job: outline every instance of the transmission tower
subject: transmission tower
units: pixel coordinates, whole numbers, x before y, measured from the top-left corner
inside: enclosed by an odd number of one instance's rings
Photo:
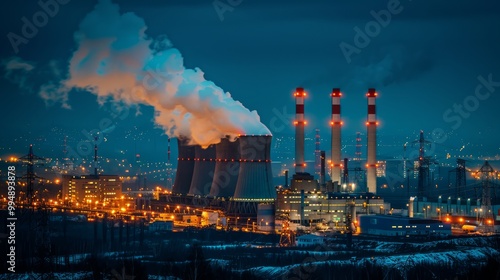
[[[295,236],[294,232],[290,230],[288,218],[287,218],[283,220],[283,224],[281,233],[280,237],[280,241],[279,246],[282,247],[287,247],[294,246],[295,242]]]
[[[361,160],[361,156],[362,154],[361,150],[362,146],[361,141],[361,134],[362,133],[358,132],[356,134],[356,142],[355,159],[353,160],[359,161]]]
[[[27,173],[21,178],[26,180],[27,189],[26,194],[24,201],[30,208],[32,204],[34,196],[34,187],[36,179],[43,179],[36,175],[34,171],[35,165],[40,165],[39,162],[41,161],[45,161],[45,159],[41,157],[34,155],[33,148],[32,144],[30,144],[29,149],[29,153],[19,159],[23,162],[23,163],[27,165]]]
[[[34,202],[33,204],[35,179],[43,179],[35,174],[35,166],[42,165],[38,162],[46,160],[44,158],[37,156],[33,153],[33,145],[30,145],[28,154],[20,158],[27,166],[27,173],[22,178],[27,180],[27,188],[25,202],[28,206],[27,211],[24,213],[28,215],[28,224],[29,233],[33,234],[28,241],[30,250],[33,248],[32,255],[34,263],[33,263],[32,269],[38,269],[38,275],[34,278],[43,280],[48,279],[53,279],[52,270],[50,233],[48,225],[50,208],[46,206],[43,199],[41,199],[36,212]],[[33,239],[34,237],[34,247],[31,246]]]
[[[466,160],[462,159],[457,159],[457,166],[454,170],[450,170],[449,173],[455,173],[455,193],[457,198],[463,196],[466,186]],[[450,189],[451,187],[451,182],[450,184]],[[450,181],[449,179],[448,177],[448,181]]]
[[[478,177],[482,180],[482,193],[480,213],[481,213],[481,220],[485,228],[485,232],[491,232],[493,229],[493,215],[491,203],[491,188],[494,188],[492,181],[495,177],[496,173],[487,160],[483,165],[477,173]]]
[[[315,133],[315,169],[315,173],[318,177],[318,179],[321,175],[321,159],[320,140],[320,130],[316,128]]]
[[[424,133],[421,129],[419,140],[411,142],[415,145],[417,143],[419,147],[418,168],[418,181],[417,196],[421,198],[429,196],[428,188],[430,175],[429,168],[431,164],[436,164],[437,162],[433,159],[431,157],[425,156],[425,148],[431,144],[431,142],[424,139]]]

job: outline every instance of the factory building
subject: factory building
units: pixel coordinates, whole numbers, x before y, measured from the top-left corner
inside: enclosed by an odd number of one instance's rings
[[[451,225],[438,220],[413,218],[400,216],[384,215],[378,215],[359,215],[358,220],[358,229],[361,234],[366,234],[386,236],[422,236],[437,235],[441,236],[446,235],[451,235]]]
[[[108,201],[121,197],[122,193],[122,183],[118,175],[87,175],[81,176],[63,175],[62,180],[62,198],[69,203],[89,203],[90,200],[94,203]]]
[[[390,205],[384,202],[383,198],[370,193],[357,194],[351,193],[338,193],[319,191],[302,191],[282,190],[277,192],[276,212],[276,216],[284,215],[289,217],[290,222],[298,224],[307,225],[311,223],[326,222],[342,223],[345,222],[345,215],[350,204],[354,201],[356,213],[384,213],[386,209],[390,209]]]
[[[341,108],[340,99],[342,95],[339,88],[334,88],[331,93],[332,105],[331,119],[332,133],[332,157],[330,166],[332,177],[332,182],[320,185],[310,174],[303,171],[303,146],[304,138],[303,127],[306,123],[304,113],[304,99],[307,95],[302,88],[297,88],[294,95],[296,102],[296,119],[295,123],[296,135],[296,155],[295,172],[290,188],[282,188],[277,191],[276,216],[285,216],[293,223],[303,226],[318,223],[333,223],[337,225],[356,222],[356,213],[383,213],[386,209],[390,209],[390,205],[385,203],[383,199],[375,194],[376,188],[376,170],[378,166],[376,159],[376,129],[377,123],[375,111],[375,99],[377,95],[375,89],[371,88],[367,92],[368,104],[368,118],[366,123],[368,131],[367,162],[366,166],[367,172],[367,183],[369,192],[354,193],[346,186],[350,185],[347,175],[347,159],[341,161],[341,128],[343,124],[341,117]],[[344,186],[341,193],[340,185]],[[341,175],[344,168],[344,176]],[[323,169],[319,172],[324,174]]]

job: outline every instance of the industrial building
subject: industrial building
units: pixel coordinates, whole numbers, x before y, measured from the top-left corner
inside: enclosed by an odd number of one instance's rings
[[[63,175],[62,180],[62,199],[68,203],[81,203],[83,204],[91,202],[96,203],[108,201],[121,197],[122,193],[122,183],[118,175],[87,175],[81,176]]]
[[[368,116],[366,124],[368,132],[367,163],[367,189],[358,193],[354,193],[350,186],[347,174],[347,158],[342,161],[341,142],[341,127],[343,123],[341,117],[341,108],[340,99],[342,94],[339,88],[333,88],[331,95],[332,100],[331,123],[332,130],[331,153],[331,181],[327,183],[322,179],[319,184],[311,174],[304,172],[304,154],[304,126],[307,122],[304,117],[305,111],[304,99],[307,95],[303,88],[297,88],[294,95],[296,102],[296,121],[294,122],[296,131],[296,158],[295,169],[290,188],[282,188],[277,190],[276,211],[276,217],[286,217],[292,223],[304,226],[319,223],[333,223],[337,226],[353,225],[356,221],[356,213],[382,213],[391,208],[381,197],[376,195],[376,170],[378,166],[376,159],[376,130],[377,122],[375,112],[375,99],[377,95],[375,89],[370,88],[367,93],[368,103]],[[325,157],[321,156],[320,173],[325,175]],[[342,190],[340,186],[345,186]]]
[[[330,222],[344,224],[346,221],[345,217],[349,207],[353,204],[355,208],[353,216],[357,213],[384,213],[386,209],[390,209],[390,205],[384,202],[382,198],[373,194],[367,193],[358,194],[352,193],[336,193],[317,190],[304,192],[288,190],[278,191],[276,206],[276,216],[282,215],[287,216],[290,222],[303,225],[308,225],[311,223]]]
[[[386,215],[379,215],[376,214],[372,215],[358,215],[358,227],[359,233],[364,234],[387,236],[424,236],[435,235],[444,236],[451,235],[451,225],[438,220],[428,219],[412,218],[400,216]]]

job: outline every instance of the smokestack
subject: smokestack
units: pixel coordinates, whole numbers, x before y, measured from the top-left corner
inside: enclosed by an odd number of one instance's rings
[[[415,197],[410,197],[409,202],[408,210],[408,214],[409,218],[413,218],[414,216],[414,203]]]
[[[367,184],[368,192],[376,193],[376,166],[377,168],[376,159],[376,146],[377,142],[376,135],[376,128],[378,124],[376,117],[376,107],[375,102],[377,95],[377,91],[373,88],[369,88],[367,93],[368,103],[368,116],[366,124],[367,126],[367,162],[366,166],[367,170]]]
[[[304,172],[306,164],[304,158],[304,128],[307,123],[304,117],[304,98],[306,95],[305,89],[298,87],[300,88],[296,88],[295,96],[296,102],[296,119],[294,123],[295,127],[295,173],[299,173]]]
[[[346,184],[348,188],[349,181],[348,166],[348,158],[344,158],[343,171],[343,184]]]
[[[325,151],[321,151],[320,154],[320,185],[323,189],[325,186]]]
[[[94,176],[98,177],[98,149],[97,145],[98,137],[97,134],[94,138],[95,142],[94,149]]]
[[[332,181],[335,182],[336,181],[340,183],[341,181],[341,165],[342,167],[341,158],[341,125],[342,127],[341,115],[340,98],[342,95],[339,88],[334,88],[331,95],[332,99],[332,117],[331,121],[332,137],[331,156],[332,164],[331,162],[332,174]]]
[[[361,161],[361,154],[362,156],[361,147],[362,147],[361,140],[361,134],[362,133],[358,132],[356,134],[356,143],[355,160],[359,161],[360,159]]]
[[[285,171],[284,173],[285,177],[285,183],[284,187],[285,189],[289,187],[288,182],[288,172],[290,171],[286,170]]]
[[[170,137],[168,137],[168,144],[167,161],[167,187],[168,189],[172,189],[172,167],[170,159],[171,155],[170,141]]]
[[[314,131],[316,132],[315,137],[315,173],[318,177],[318,179],[321,175],[321,160],[320,141],[320,131],[321,130],[317,129]]]
[[[239,136],[240,145],[239,146],[239,151],[241,156],[239,173],[236,188],[234,195],[234,200],[245,201],[267,201],[272,200],[276,197],[276,193],[272,185],[272,173],[270,155],[270,149],[272,136],[268,135],[250,136],[247,135],[243,136]]]
[[[215,146],[216,152],[216,157],[215,172],[211,186],[209,196],[214,197],[232,197],[235,191],[238,178],[239,168],[240,164],[239,161],[240,157],[239,152],[239,139],[236,139],[236,141],[232,142],[227,138],[223,138],[220,143]]]
[[[177,170],[173,188],[171,192],[181,194],[186,194],[189,192],[192,179],[193,175],[194,168],[195,146],[188,146],[188,140],[184,138],[178,138],[178,159]]]
[[[214,178],[216,161],[215,160],[216,153],[215,149],[215,145],[210,145],[205,149],[200,146],[195,146],[195,159],[193,175],[189,191],[189,195],[208,195]]]

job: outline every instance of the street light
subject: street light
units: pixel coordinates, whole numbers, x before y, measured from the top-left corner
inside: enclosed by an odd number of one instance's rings
[[[236,226],[235,226],[237,230],[238,226],[238,222],[239,218],[238,216],[236,219]]]
[[[249,225],[250,217],[249,219],[248,217],[246,227],[248,231]]]

